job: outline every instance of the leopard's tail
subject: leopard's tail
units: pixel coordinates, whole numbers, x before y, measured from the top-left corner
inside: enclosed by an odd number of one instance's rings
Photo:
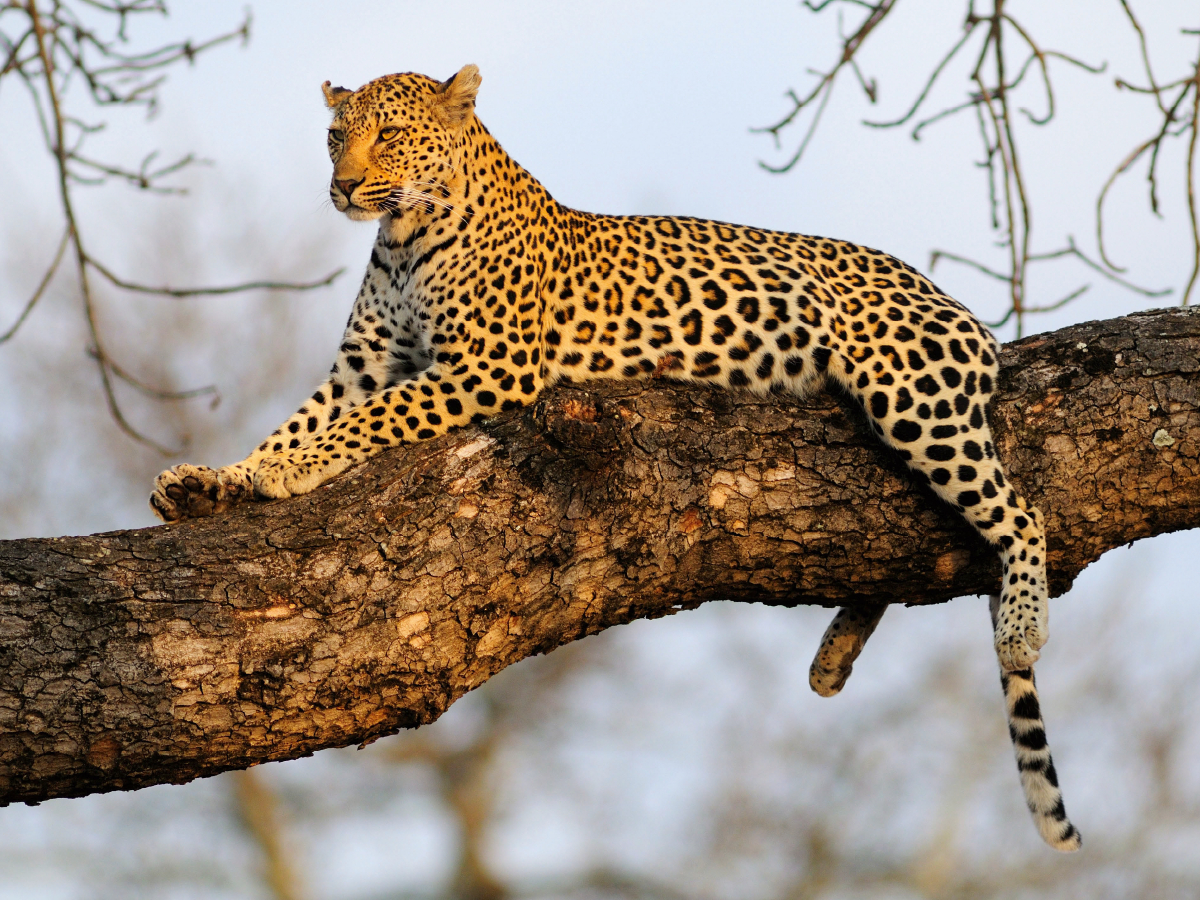
[[[1046,736],[1033,672],[1031,668],[1009,672],[1001,672],[1001,682],[1004,693],[1010,733],[1027,804],[1039,832],[1047,844],[1061,852],[1072,852],[1081,848],[1081,834],[1068,819]]]

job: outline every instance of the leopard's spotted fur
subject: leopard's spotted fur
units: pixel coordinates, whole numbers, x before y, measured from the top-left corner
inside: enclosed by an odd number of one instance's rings
[[[1030,668],[1048,635],[1043,518],[1007,481],[992,443],[985,412],[998,370],[995,339],[975,317],[911,267],[892,257],[851,243],[688,218],[602,216],[566,209],[506,154],[473,113],[479,70],[469,65],[444,84],[414,73],[381,77],[357,91],[323,86],[334,119],[329,131],[333,204],[352,219],[380,219],[379,235],[330,377],[296,413],[246,459],[218,470],[180,465],[159,475],[150,504],[164,521],[210,512],[251,494],[277,499],[307,492],[389,445],[419,441],[533,400],[545,384],[561,378],[642,378],[665,371],[681,379],[754,391],[805,392],[829,380],[859,400],[875,432],[1001,553],[1005,578],[996,611],[995,644],[1004,674],[1013,736],[1030,806],[1045,839],[1060,850],[1078,847],[1078,834],[1066,817],[1045,743]],[[833,668],[814,672],[814,687],[835,694],[877,617],[842,614],[836,622],[861,630]]]

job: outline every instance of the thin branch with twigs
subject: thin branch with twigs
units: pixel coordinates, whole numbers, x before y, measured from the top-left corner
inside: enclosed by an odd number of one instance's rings
[[[38,302],[57,271],[70,240],[71,233],[69,229],[64,233],[53,258],[37,287],[13,325],[0,337],[0,344],[7,342],[14,336]]]
[[[820,77],[817,85],[802,98],[791,89],[786,94],[793,103],[793,109],[773,126],[751,130],[756,132],[772,134],[776,147],[780,147],[780,132],[792,124],[803,111],[816,102],[816,112],[797,150],[787,162],[779,166],[773,166],[761,161],[759,166],[773,173],[785,173],[797,165],[815,132],[841,70],[848,66],[854,71],[862,89],[872,103],[877,99],[877,86],[874,79],[866,80],[854,59],[863,43],[894,7],[898,0],[882,0],[878,3],[868,4],[859,0],[839,0],[865,7],[869,12],[854,33],[842,39],[842,50],[838,62],[826,73],[809,70]],[[815,4],[806,0],[804,6],[817,14],[837,0],[823,0]]]
[[[1070,54],[1045,48],[1007,8],[1005,0],[993,0],[988,14],[976,13],[975,0],[968,0],[961,34],[935,64],[914,100],[898,118],[863,123],[874,128],[911,127],[910,137],[919,141],[925,128],[972,109],[985,154],[979,166],[987,171],[990,225],[998,233],[1007,258],[1003,271],[961,254],[936,249],[931,256],[931,268],[943,259],[965,265],[1008,285],[1008,304],[1000,324],[1015,320],[1016,335],[1023,334],[1026,315],[1060,308],[1087,292],[1085,285],[1050,303],[1030,306],[1026,288],[1031,264],[1073,258],[1114,283],[1147,297],[1162,297],[1171,290],[1150,290],[1119,276],[1126,271],[1113,263],[1104,241],[1103,205],[1115,181],[1148,153],[1149,207],[1158,215],[1158,162],[1166,137],[1189,136],[1186,158],[1186,183],[1193,261],[1181,303],[1187,305],[1200,277],[1200,212],[1196,197],[1195,166],[1200,110],[1200,56],[1188,76],[1160,84],[1154,76],[1146,34],[1126,0],[1119,0],[1137,37],[1148,84],[1145,88],[1117,78],[1116,87],[1152,96],[1163,119],[1154,136],[1138,145],[1118,166],[1101,190],[1096,203],[1098,262],[1085,255],[1069,237],[1066,249],[1035,253],[1032,240],[1033,202],[1028,189],[1013,112],[1014,108],[1030,125],[1045,126],[1056,116],[1057,106],[1050,61],[1059,61],[1094,75],[1105,71],[1105,65],[1092,65]],[[772,126],[757,130],[770,133],[779,147],[780,132],[800,121],[811,106],[814,110],[792,157],[782,165],[760,164],[771,172],[787,172],[795,166],[812,140],[839,70],[852,63],[857,73],[857,58],[865,41],[894,6],[894,2],[867,3],[862,0],[825,0],[804,5],[815,14],[838,4],[866,10],[864,18],[849,38],[843,38],[839,62],[826,72],[814,72],[818,83],[804,96],[788,91],[793,108]],[[921,113],[953,61],[974,39],[981,42],[968,78],[973,85],[966,98],[921,117]],[[1044,95],[1045,113],[1038,115],[1027,105],[1015,106],[1013,96],[1033,71]],[[877,83],[872,79],[866,92],[870,103],[877,101]],[[1017,67],[1009,65],[1015,45],[1023,58]]]
[[[1200,274],[1200,215],[1197,208],[1195,181],[1198,124],[1200,120],[1200,52],[1191,65],[1191,73],[1168,83],[1159,84],[1154,75],[1145,32],[1127,0],[1118,0],[1138,39],[1142,61],[1148,86],[1137,86],[1122,78],[1115,78],[1115,88],[1153,97],[1162,120],[1154,136],[1136,146],[1117,167],[1106,182],[1096,202],[1096,231],[1101,257],[1106,264],[1118,271],[1123,271],[1109,260],[1105,246],[1103,208],[1109,192],[1117,180],[1149,151],[1149,159],[1147,171],[1148,201],[1153,214],[1160,215],[1158,192],[1158,163],[1166,138],[1189,135],[1184,163],[1184,175],[1192,251],[1191,268],[1182,296],[1181,306],[1188,306]],[[1200,29],[1180,29],[1183,34],[1200,35]],[[1181,114],[1188,106],[1190,97],[1190,113]],[[1174,98],[1167,96],[1176,91]]]
[[[86,139],[104,128],[104,123],[91,123],[67,112],[62,99],[73,81],[85,83],[92,104],[142,107],[151,115],[157,108],[165,69],[181,61],[194,62],[198,55],[235,39],[248,40],[251,22],[249,12],[238,28],[198,43],[187,41],[168,44],[143,52],[127,52],[127,28],[133,15],[169,13],[163,0],[130,0],[121,3],[92,0],[7,0],[0,2],[0,52],[4,53],[0,79],[12,74],[23,82],[34,106],[45,146],[55,162],[64,234],[55,255],[13,324],[0,337],[0,345],[12,339],[26,322],[60,270],[67,250],[71,250],[78,293],[89,334],[88,354],[96,364],[108,409],[119,428],[133,439],[168,455],[178,452],[155,441],[128,420],[114,388],[118,381],[157,401],[174,401],[216,393],[214,386],[178,391],[156,388],[133,375],[108,352],[100,325],[92,271],[117,288],[139,293],[176,298],[219,295],[255,290],[308,290],[326,286],[341,274],[342,268],[318,280],[306,282],[254,281],[231,285],[180,289],[147,285],[115,275],[89,252],[75,211],[73,185],[98,186],[114,178],[149,193],[183,193],[183,189],[162,180],[203,161],[190,153],[172,162],[156,166],[157,152],[148,153],[135,169],[101,160],[83,154]],[[100,23],[115,24],[115,35],[109,38],[79,14],[84,9],[100,14]],[[19,24],[15,31],[4,27],[15,20]]]
[[[1154,75],[1145,32],[1127,0],[1118,0],[1138,39],[1147,86],[1136,85],[1123,78],[1115,78],[1116,89],[1153,97],[1162,121],[1153,136],[1137,145],[1114,170],[1101,190],[1096,203],[1096,234],[1101,260],[1116,271],[1125,271],[1109,259],[1105,239],[1104,205],[1110,190],[1121,176],[1149,152],[1147,175],[1148,200],[1152,214],[1161,215],[1158,193],[1158,166],[1161,153],[1167,138],[1189,135],[1184,163],[1188,216],[1192,249],[1191,269],[1182,295],[1181,306],[1188,306],[1200,274],[1200,215],[1197,208],[1195,182],[1198,120],[1200,116],[1200,53],[1196,58],[1188,75],[1160,85]],[[1200,34],[1195,29],[1180,29],[1183,34]],[[1190,113],[1180,113],[1188,108],[1190,98]]]

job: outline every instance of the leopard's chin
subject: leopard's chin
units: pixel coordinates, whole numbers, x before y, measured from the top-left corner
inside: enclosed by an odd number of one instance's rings
[[[384,210],[379,210],[373,211],[351,204],[342,212],[350,219],[356,221],[370,221],[378,219],[384,215]]]

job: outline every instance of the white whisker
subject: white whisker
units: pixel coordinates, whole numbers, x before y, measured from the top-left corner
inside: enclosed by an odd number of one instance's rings
[[[467,219],[466,212],[456,204],[444,198],[407,186],[403,186],[393,189],[386,199],[379,204],[381,208],[394,212],[402,206],[413,208],[424,206],[430,214],[437,208],[456,213],[459,222]],[[422,182],[416,182],[415,184],[438,188],[445,193],[449,193],[448,187],[442,183]]]

